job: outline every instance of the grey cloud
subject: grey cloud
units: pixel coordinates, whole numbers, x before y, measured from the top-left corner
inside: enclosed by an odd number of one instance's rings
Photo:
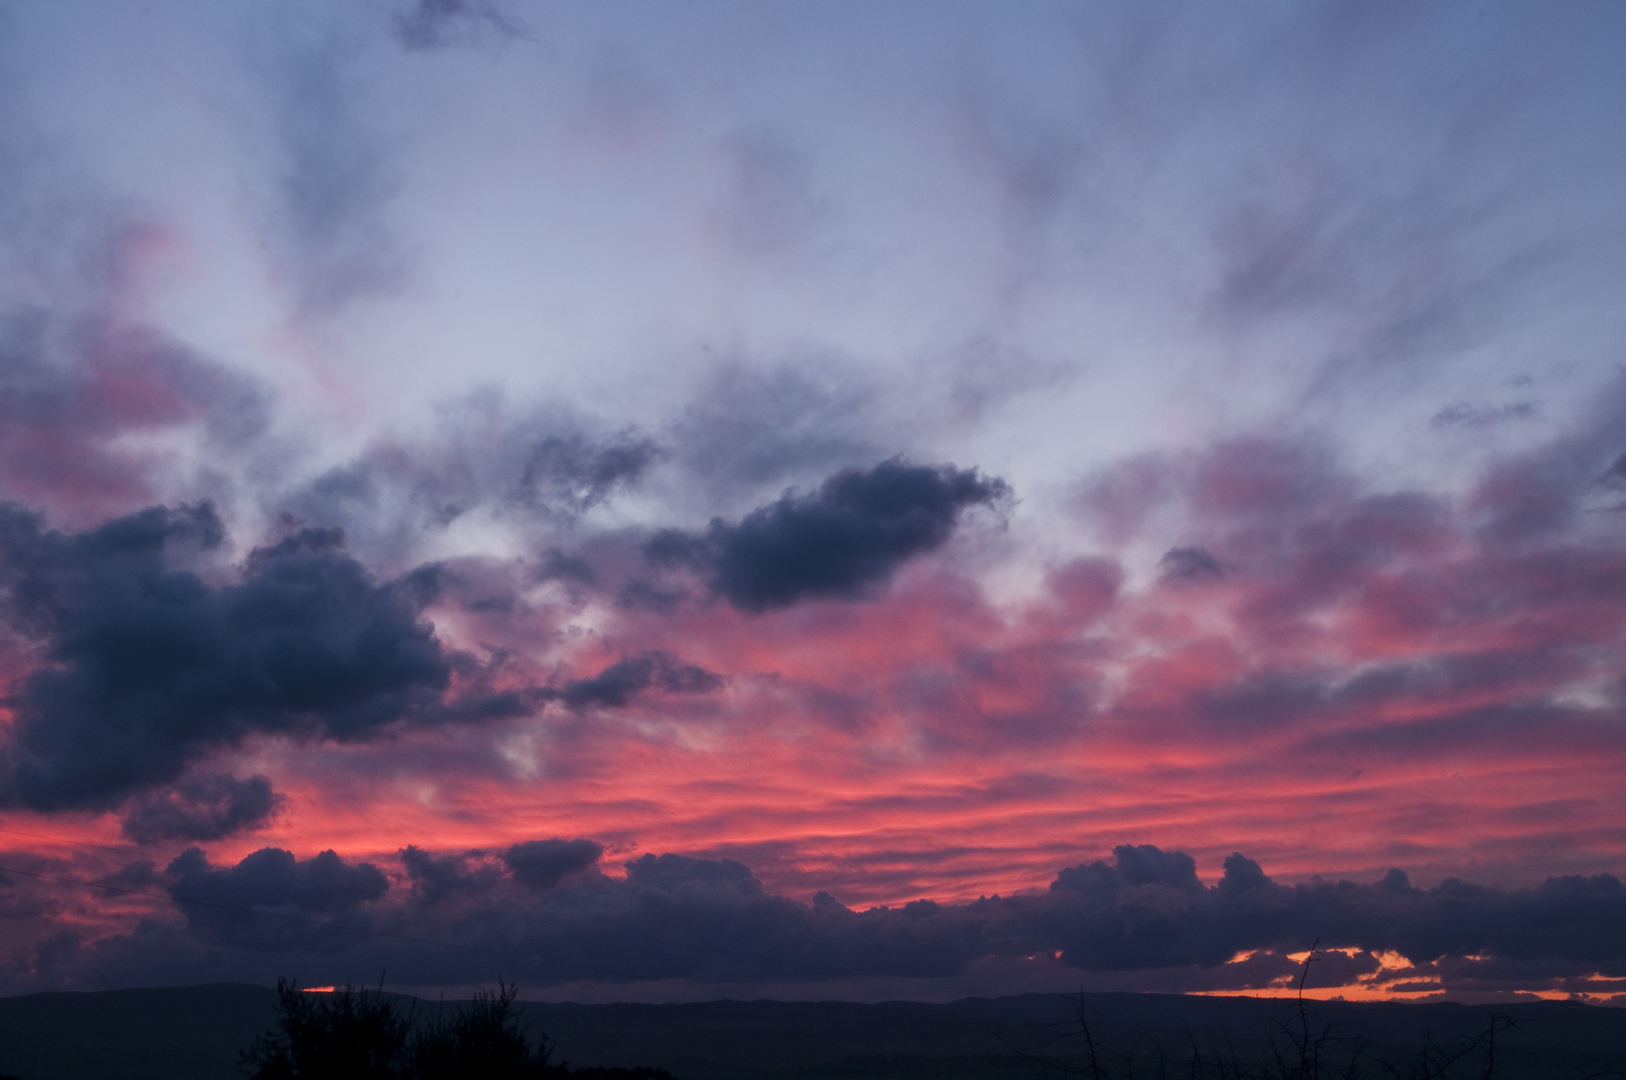
[[[1499,425],[1510,421],[1533,418],[1539,414],[1539,407],[1533,402],[1525,401],[1499,406],[1474,405],[1459,401],[1444,406],[1434,414],[1429,423],[1436,429],[1450,429],[1454,428],[1481,429]]]
[[[0,493],[46,506],[71,519],[89,512],[121,512],[154,497],[155,475],[166,462],[161,451],[132,449],[128,436],[161,432],[188,433],[212,454],[227,459],[262,436],[268,424],[268,403],[262,389],[250,379],[211,363],[157,332],[137,327],[117,327],[92,317],[34,307],[0,309]]]
[[[388,292],[405,279],[408,258],[387,213],[400,184],[399,167],[381,130],[365,114],[368,103],[355,71],[354,47],[334,33],[301,28],[300,34],[285,31],[268,36],[278,51],[265,61],[275,143],[274,186],[262,192],[266,241],[291,289],[296,308],[301,314],[330,315],[358,300]]]
[[[665,130],[669,118],[663,115],[667,92],[651,68],[629,52],[612,45],[606,45],[590,61],[586,74],[578,125],[583,134],[603,149],[627,150],[645,143]]]
[[[830,476],[814,495],[789,494],[746,515],[737,525],[715,519],[701,537],[669,530],[654,536],[645,551],[656,564],[692,566],[706,575],[709,588],[741,610],[757,612],[785,607],[807,598],[860,598],[884,586],[907,559],[936,549],[946,542],[964,510],[976,506],[991,506],[1011,497],[1005,482],[951,466],[914,466],[895,459],[866,470],[852,469]]]
[[[638,576],[626,582],[616,591],[615,599],[618,606],[631,610],[641,610],[667,614],[674,612],[685,602],[691,599],[693,594],[689,589],[656,582]],[[657,537],[657,545],[649,550],[660,550],[661,546]]]
[[[1188,582],[1221,577],[1224,573],[1223,565],[1203,547],[1178,547],[1168,550],[1159,560],[1160,575],[1165,582]]]
[[[866,432],[877,395],[856,378],[846,383],[829,378],[830,359],[810,357],[799,363],[788,362],[763,371],[732,364],[717,371],[672,427],[675,455],[700,484],[730,489],[742,483],[753,485],[805,474],[808,470],[827,471],[849,461],[878,455],[879,446]]]
[[[972,164],[983,176],[999,201],[1011,259],[1005,282],[1019,288],[1047,263],[1050,235],[1074,211],[1090,209],[1092,153],[1085,131],[1100,127],[1100,119],[1083,86],[1048,96],[1045,106],[1024,102],[991,86],[986,78],[973,75],[962,79],[952,102],[951,124]],[[1101,62],[1093,57],[1080,70],[1095,68]]]
[[[1369,230],[1352,229],[1350,204],[1358,199],[1355,192],[1329,175],[1319,175],[1307,182],[1303,177],[1281,177],[1271,199],[1238,209],[1217,232],[1217,245],[1224,259],[1212,302],[1227,315],[1257,317],[1289,308],[1326,302],[1333,294],[1354,289],[1361,240],[1370,240]]]
[[[602,442],[595,442],[580,434],[543,436],[527,448],[513,498],[526,505],[577,515],[603,503],[616,491],[633,485],[662,455],[655,441],[627,431]]]
[[[509,414],[502,400],[489,396],[448,406],[437,429],[420,441],[376,445],[348,462],[276,495],[271,505],[310,520],[341,524],[356,548],[387,563],[409,558],[424,535],[439,531],[471,511],[487,510],[529,530],[548,534],[573,527],[585,515],[638,486],[665,457],[664,447],[634,429],[596,433],[572,418]]]
[[[696,665],[687,664],[664,652],[652,651],[621,659],[595,676],[568,682],[554,693],[567,707],[578,710],[594,706],[624,707],[634,697],[651,689],[666,693],[687,694],[712,692],[724,685],[721,677]]]
[[[1470,501],[1480,539],[1494,546],[1511,547],[1538,541],[1552,543],[1589,510],[1588,498],[1611,484],[1622,456],[1620,431],[1626,420],[1626,380],[1618,377],[1599,389],[1587,414],[1567,434],[1532,451],[1503,458],[1481,477]]]
[[[806,156],[784,140],[763,130],[740,133],[725,142],[724,151],[729,167],[728,189],[724,201],[713,213],[712,222],[719,236],[733,249],[749,256],[766,256],[788,248],[804,239],[828,212],[827,200],[815,193],[813,169]]]
[[[1626,452],[1622,452],[1613,461],[1600,475],[1598,479],[1598,483],[1615,487],[1626,486]]]
[[[242,779],[228,775],[208,775],[189,779],[169,789],[144,795],[129,806],[123,815],[122,828],[124,835],[138,843],[147,844],[169,841],[208,841],[265,825],[286,802],[285,797],[275,792],[269,779],[261,774]]]
[[[551,548],[544,552],[536,571],[537,580],[567,581],[578,585],[591,585],[595,583],[597,575],[590,561],[579,555],[568,554],[557,548]]]
[[[407,50],[422,51],[475,43],[489,35],[503,41],[523,35],[523,27],[495,0],[418,0],[415,5],[394,15],[393,28],[397,41]]]

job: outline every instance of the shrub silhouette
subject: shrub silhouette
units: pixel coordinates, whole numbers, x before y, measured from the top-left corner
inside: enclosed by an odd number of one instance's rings
[[[1310,965],[1319,958],[1316,941],[1302,965],[1292,1020],[1275,1020],[1263,1046],[1240,1052],[1222,1028],[1223,1050],[1211,1046],[1206,1054],[1189,1028],[1190,1056],[1172,1056],[1160,1042],[1147,1036],[1151,1045],[1123,1049],[1106,1046],[1093,1031],[1082,991],[1074,1003],[1075,1020],[1058,1033],[1033,1050],[1046,1049],[1061,1041],[1081,1040],[1082,1046],[1059,1061],[1005,1044],[1018,1055],[1065,1075],[1094,1080],[1134,1080],[1138,1064],[1145,1068],[1155,1063],[1158,1074],[1167,1079],[1171,1065],[1183,1069],[1188,1077],[1205,1079],[1212,1074],[1223,1080],[1399,1080],[1492,1080],[1496,1075],[1497,1039],[1517,1026],[1508,1016],[1487,1011],[1484,1031],[1443,1044],[1435,1041],[1431,1032],[1425,1032],[1423,1045],[1414,1058],[1393,1061],[1376,1057],[1361,1038],[1338,1035],[1331,1026],[1323,1023],[1304,993]],[[1626,1074],[1600,1073],[1595,1076]]]
[[[513,1006],[518,987],[504,985],[500,980],[498,992],[478,991],[469,1009],[460,1009],[448,1022],[431,1024],[414,1036],[409,1049],[410,1075],[417,1080],[460,1080],[477,1077],[493,1080],[527,1080],[566,1076],[567,1071],[550,1065],[551,1047],[544,1036],[533,1050]]]
[[[1092,1080],[1133,1080],[1136,1076],[1187,1077],[1193,1080],[1472,1080],[1495,1080],[1498,1037],[1516,1027],[1506,1015],[1486,1013],[1486,1027],[1478,1034],[1440,1043],[1425,1031],[1422,1045],[1414,1055],[1397,1059],[1379,1057],[1359,1038],[1341,1035],[1315,1018],[1314,1010],[1305,1008],[1294,1021],[1278,1022],[1262,1046],[1238,1047],[1222,1029],[1219,1045],[1200,1046],[1195,1035],[1188,1031],[1189,1051],[1170,1049],[1149,1035],[1128,1046],[1111,1046],[1092,1030],[1082,994],[1075,1004],[1076,1020],[1040,1046],[1027,1050],[1009,1047],[1020,1056],[1062,1075]],[[1077,1040],[1066,1054],[1057,1055],[1056,1043]],[[1609,1071],[1592,1077],[1626,1075]]]
[[[275,1029],[260,1038],[245,1056],[245,1068],[253,1068],[253,1080],[404,1080],[403,1054],[412,1024],[395,1003],[378,990],[359,989],[348,986],[332,993],[316,994],[301,992],[296,982],[278,978],[278,1018]]]
[[[533,1047],[515,1005],[518,987],[499,983],[497,992],[478,991],[471,1003],[446,1020],[420,1020],[415,1010],[405,1015],[396,1001],[381,991],[349,986],[328,993],[314,994],[301,991],[295,981],[278,979],[277,1024],[243,1054],[242,1071],[256,1080],[570,1080],[675,1080],[664,1069],[574,1068],[551,1062],[552,1046],[544,1036]]]

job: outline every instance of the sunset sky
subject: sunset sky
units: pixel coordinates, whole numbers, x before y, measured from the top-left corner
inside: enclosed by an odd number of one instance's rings
[[[426,991],[518,979],[528,996],[609,999],[954,997],[1039,990],[1271,991],[1319,940],[1321,992],[1482,1000],[1526,992],[1626,1002],[1626,15],[1621,3],[553,3],[498,0],[11,2],[0,11],[0,993],[238,981],[373,982]]]

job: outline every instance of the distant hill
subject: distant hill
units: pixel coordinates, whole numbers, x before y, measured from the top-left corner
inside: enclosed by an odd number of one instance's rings
[[[949,1004],[735,1001],[672,1005],[587,1005],[527,1003],[525,1016],[533,1032],[544,1032],[556,1043],[557,1055],[579,1065],[662,1066],[685,1080],[1005,1080],[1062,1076],[1055,1066],[1081,1068],[1086,1050],[1073,1000],[1038,994],[998,999],[969,999]],[[0,1000],[0,1071],[27,1080],[226,1080],[237,1076],[238,1054],[274,1020],[274,991],[259,986],[219,984],[189,988],[41,994]],[[1135,1059],[1137,1075],[1156,1075],[1160,1051],[1170,1063],[1189,1059],[1194,1051],[1241,1058],[1262,1051],[1266,1037],[1296,1022],[1293,1003],[1263,999],[1101,994],[1085,998],[1085,1014],[1098,1049]],[[1510,1080],[1615,1074],[1626,1078],[1626,1010],[1543,1002],[1496,1007],[1519,1026],[1499,1036],[1495,1076]],[[1426,1038],[1440,1046],[1460,1045],[1486,1028],[1487,1010],[1459,1004],[1316,1003],[1316,1030],[1330,1029],[1335,1037],[1360,1035],[1372,1054],[1395,1061],[1415,1054]],[[1127,1060],[1112,1058],[1120,1075]]]
[[[275,991],[268,988],[236,984],[217,984],[187,988],[127,990],[86,993],[47,993],[0,999],[0,1072],[15,1074],[21,1080],[74,1080],[172,1077],[176,1080],[226,1080],[237,1076],[238,1054],[274,1022]]]

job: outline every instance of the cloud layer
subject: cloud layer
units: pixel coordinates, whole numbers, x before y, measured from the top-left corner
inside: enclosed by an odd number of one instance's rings
[[[560,994],[950,994],[1060,987],[1271,990],[1318,937],[1317,979],[1363,994],[1617,993],[1626,770],[1626,384],[1619,375],[1626,94],[1618,13],[1349,7],[1122,10],[1071,6],[654,10],[631,22],[609,6],[528,10],[494,0],[415,0],[362,9],[303,2],[263,13],[160,0],[112,13],[36,4],[9,13],[0,73],[0,675],[0,985],[12,991],[240,978],[345,981],[388,970],[421,987],[516,976]]]
[[[738,861],[646,854],[625,864],[622,878],[595,869],[602,847],[587,840],[528,840],[505,851],[433,855],[409,846],[394,867],[347,861],[330,850],[302,861],[283,849],[264,848],[222,868],[191,848],[159,872],[146,862],[127,869],[122,880],[146,879],[174,900],[174,914],[131,935],[106,938],[77,950],[56,976],[78,982],[142,961],[165,981],[212,953],[235,972],[258,972],[275,962],[338,978],[388,954],[407,985],[480,982],[500,963],[538,989],[584,983],[824,986],[936,980],[943,992],[988,989],[1013,964],[1048,983],[1067,977],[1093,985],[1168,990],[1281,990],[1301,978],[1304,953],[1319,942],[1308,987],[1358,993],[1491,995],[1542,990],[1606,996],[1626,990],[1626,891],[1613,875],[1552,877],[1537,887],[1502,889],[1453,880],[1419,889],[1397,868],[1373,883],[1313,880],[1289,886],[1272,880],[1255,861],[1233,852],[1216,884],[1203,885],[1188,854],[1147,845],[1120,845],[1110,859],[1062,869],[1046,890],[951,904],[920,901],[853,911],[822,892],[805,904],[775,895]]]

